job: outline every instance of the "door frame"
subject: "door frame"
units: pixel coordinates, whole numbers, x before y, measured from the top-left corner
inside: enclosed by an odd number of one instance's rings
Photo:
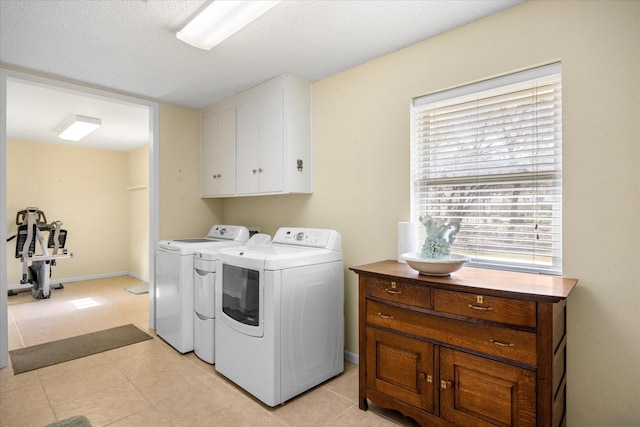
[[[149,325],[151,329],[155,329],[155,282],[154,277],[155,269],[155,246],[159,239],[159,103],[155,102],[63,81],[38,76],[0,67],[0,245],[0,369],[8,366],[9,359],[8,338],[8,304],[7,247],[6,243],[7,233],[7,190],[6,186],[7,170],[6,146],[7,140],[7,82],[11,80],[50,86],[82,93],[88,96],[111,99],[148,108],[149,112],[149,263]]]

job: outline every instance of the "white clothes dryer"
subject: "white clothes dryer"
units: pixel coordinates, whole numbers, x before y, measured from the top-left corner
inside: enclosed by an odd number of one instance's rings
[[[173,240],[162,240],[156,245],[155,274],[156,332],[162,338],[181,353],[186,353],[194,350],[194,329],[193,324],[194,302],[194,255],[197,250],[208,248],[220,248],[241,245],[248,241],[250,234],[247,227],[227,225],[214,225],[205,237]]]
[[[216,353],[216,370],[269,406],[276,406],[342,372],[344,368],[344,272],[340,233],[334,230],[298,228],[280,228],[270,244],[253,244],[259,235],[252,237],[246,245],[219,250],[216,283],[216,316],[215,331]]]

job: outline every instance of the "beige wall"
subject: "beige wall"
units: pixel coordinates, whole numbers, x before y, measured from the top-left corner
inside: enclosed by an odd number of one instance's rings
[[[60,260],[53,271],[52,282],[62,279],[72,280],[83,277],[127,272],[144,280],[149,279],[149,148],[144,147],[129,153],[85,148],[68,145],[9,140],[7,144],[7,200],[10,235],[15,231],[15,212],[29,206],[37,206],[46,213],[48,221],[60,219],[69,233],[67,246],[75,258]],[[160,238],[204,236],[213,224],[222,222],[222,200],[200,198],[199,188],[200,178],[199,111],[169,104],[160,104]],[[8,283],[12,285],[19,283],[22,265],[14,256],[15,245],[12,241],[9,248],[8,271]]]
[[[197,110],[166,103],[160,103],[159,192],[159,201],[160,239],[204,236],[215,223],[223,223],[223,201],[219,199],[201,199],[200,194],[200,114]]]
[[[61,259],[53,269],[52,280],[122,272],[127,272],[129,265],[128,237],[129,204],[127,194],[128,161],[127,153],[63,145],[16,140],[7,140],[7,191],[8,231],[12,235],[16,230],[15,217],[17,212],[28,207],[38,207],[44,212],[48,221],[61,220],[68,231],[66,246],[75,256],[71,259]],[[15,240],[9,243],[8,284],[16,284],[20,281],[22,264],[14,258]]]
[[[315,192],[311,195],[273,196],[227,199],[201,199],[199,195],[199,113],[192,109],[160,103],[160,239],[203,235],[213,223],[222,222],[260,226],[263,232],[273,234],[280,225],[334,228],[342,233],[345,267],[396,257],[396,222],[409,219],[409,105],[412,97],[556,60],[563,62],[564,120],[564,274],[581,280],[569,299],[568,426],[627,426],[640,424],[640,309],[640,169],[637,165],[640,154],[640,1],[607,2],[529,1],[524,4],[315,83],[314,96]],[[357,354],[357,277],[347,269],[345,276],[346,349]],[[82,215],[47,210],[52,219],[60,217],[70,229],[69,247],[87,219]],[[8,206],[9,215],[33,201],[24,200]],[[24,185],[8,183],[8,200]],[[67,179],[63,172],[55,169],[49,175]]]
[[[640,190],[640,141],[640,1],[607,2],[530,1],[506,11],[314,83],[315,190],[313,195],[226,199],[224,207],[224,221],[260,225],[263,232],[272,233],[280,226],[291,225],[334,228],[342,233],[346,267],[396,257],[396,222],[410,220],[409,171],[409,103],[416,96],[561,59],[563,66],[564,243],[564,275],[581,279],[568,301],[568,426],[627,426],[639,424],[640,378]],[[354,273],[345,272],[346,350],[357,353],[357,281]]]
[[[127,187],[129,212],[128,219],[128,232],[129,274],[146,281],[149,281],[149,147],[145,146],[128,153],[128,183]]]

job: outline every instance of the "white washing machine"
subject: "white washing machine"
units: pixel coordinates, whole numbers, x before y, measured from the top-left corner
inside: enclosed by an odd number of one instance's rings
[[[167,240],[159,241],[156,247],[155,271],[156,333],[181,353],[186,353],[194,350],[194,325],[193,321],[194,305],[194,255],[197,250],[208,248],[218,248],[241,245],[248,241],[250,233],[246,227],[225,225],[214,225],[206,236],[202,238]]]
[[[295,228],[280,228],[269,244],[255,244],[260,235],[253,236],[246,245],[219,250],[216,283],[216,321],[215,326],[216,370],[269,406],[276,406],[344,371],[344,274],[341,236],[334,230]]]

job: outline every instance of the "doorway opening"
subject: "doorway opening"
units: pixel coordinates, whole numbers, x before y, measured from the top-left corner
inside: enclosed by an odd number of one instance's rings
[[[155,329],[154,280],[154,250],[159,234],[159,213],[158,179],[159,159],[158,151],[159,145],[159,105],[154,102],[75,84],[37,76],[12,70],[0,69],[0,136],[0,242],[0,272],[0,340],[0,368],[8,365],[8,296],[7,260],[8,246],[5,242],[7,238],[7,230],[11,216],[7,209],[7,161],[7,138],[8,112],[12,106],[8,104],[7,92],[11,84],[23,84],[54,88],[68,92],[78,93],[95,100],[107,100],[144,109],[147,113],[148,121],[148,267],[149,297],[148,303],[149,326]],[[138,188],[134,185],[128,189],[135,191]],[[47,167],[42,165],[35,165],[31,167]]]

